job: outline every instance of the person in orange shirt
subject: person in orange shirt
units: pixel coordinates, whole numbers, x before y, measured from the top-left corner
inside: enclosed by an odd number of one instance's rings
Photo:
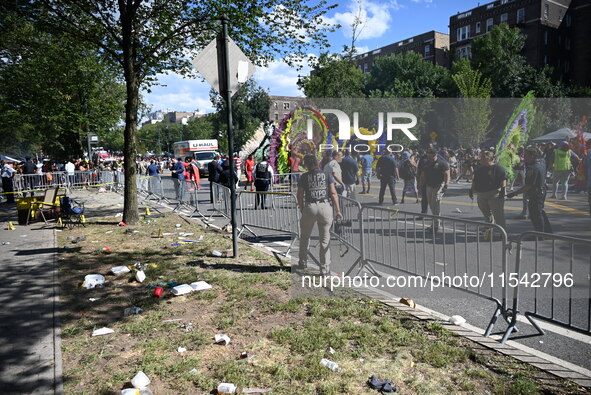
[[[200,188],[200,176],[198,167],[196,162],[194,158],[190,157],[186,157],[184,165],[185,167],[185,181],[189,184],[194,181],[198,191]],[[193,190],[192,185],[187,185],[189,186],[189,190]]]
[[[245,186],[245,190],[250,184],[250,191],[254,191],[254,179],[252,173],[255,166],[255,163],[253,159],[253,154],[249,155],[244,164],[244,168],[247,180],[247,182]]]

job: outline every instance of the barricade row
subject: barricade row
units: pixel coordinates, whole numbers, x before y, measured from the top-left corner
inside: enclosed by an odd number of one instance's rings
[[[508,257],[511,245],[503,228],[494,224],[415,213],[373,206],[362,206],[357,200],[338,196],[343,217],[335,222],[331,232],[333,237],[359,255],[347,274],[355,270],[366,270],[377,273],[373,265],[381,266],[424,277],[445,274],[452,276],[465,275],[476,277],[490,276],[497,281],[479,286],[445,284],[447,286],[496,302],[496,308],[484,335],[489,336],[499,316],[510,323],[501,341],[505,342],[515,328],[518,314],[523,313],[542,334],[543,332],[533,319],[538,318],[587,334],[591,334],[591,241],[532,232],[520,235],[515,261],[509,262]],[[257,228],[293,235],[292,245],[299,234],[299,214],[295,194],[299,174],[279,174],[274,177],[273,192],[240,192],[237,197],[240,225],[240,235],[246,231],[257,236]],[[171,178],[151,177],[145,180],[138,180],[138,190],[146,196],[176,204],[176,209],[185,206],[200,214],[197,196],[197,185],[192,181],[177,181]],[[510,283],[517,276],[546,273],[554,280],[571,272],[574,277],[574,287],[568,287],[564,283],[542,289],[528,287],[525,282]],[[75,185],[111,183],[115,189],[124,184],[124,174],[117,172],[101,172],[97,177],[80,175],[68,181],[60,173],[60,182]],[[214,200],[212,216],[218,214],[227,219],[231,219],[230,200],[230,189],[215,182],[212,186]],[[527,237],[534,238],[533,244],[528,244]]]
[[[40,174],[16,174],[13,179],[13,189],[15,193],[22,193],[25,191],[43,190],[57,187],[62,188],[91,187],[104,185],[108,189],[121,188],[124,183],[124,173],[115,171],[75,171],[74,173],[60,172],[51,172]]]

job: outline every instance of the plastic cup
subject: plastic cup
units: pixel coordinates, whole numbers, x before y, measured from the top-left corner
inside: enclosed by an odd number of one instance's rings
[[[131,381],[133,387],[139,389],[143,389],[149,385],[151,381],[150,380],[147,375],[141,371],[139,371],[134,377]]]
[[[156,287],[153,294],[154,297],[159,298],[162,296],[164,289],[161,287]]]

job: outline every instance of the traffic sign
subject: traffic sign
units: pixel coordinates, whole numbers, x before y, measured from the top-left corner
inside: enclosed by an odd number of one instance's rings
[[[220,95],[224,95],[226,90],[230,90],[232,96],[236,93],[241,86],[253,75],[256,69],[254,65],[230,37],[227,38],[228,42],[229,69],[229,87],[227,87],[223,76],[222,69],[224,65],[223,40],[221,33],[213,40],[192,60],[192,64],[205,79]]]

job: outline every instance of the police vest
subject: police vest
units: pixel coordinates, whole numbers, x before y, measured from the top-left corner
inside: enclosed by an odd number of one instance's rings
[[[305,184],[303,185],[305,192],[305,201],[308,203],[313,203],[321,201],[327,201],[329,196],[328,195],[328,177],[326,173],[320,170],[316,170],[305,174],[306,180]]]
[[[271,174],[269,170],[269,165],[267,164],[260,163],[256,166],[255,177],[258,180],[270,180],[271,176]]]
[[[571,170],[572,166],[570,160],[571,154],[571,150],[564,151],[559,149],[554,151],[554,166],[555,170],[560,171],[564,171]]]

